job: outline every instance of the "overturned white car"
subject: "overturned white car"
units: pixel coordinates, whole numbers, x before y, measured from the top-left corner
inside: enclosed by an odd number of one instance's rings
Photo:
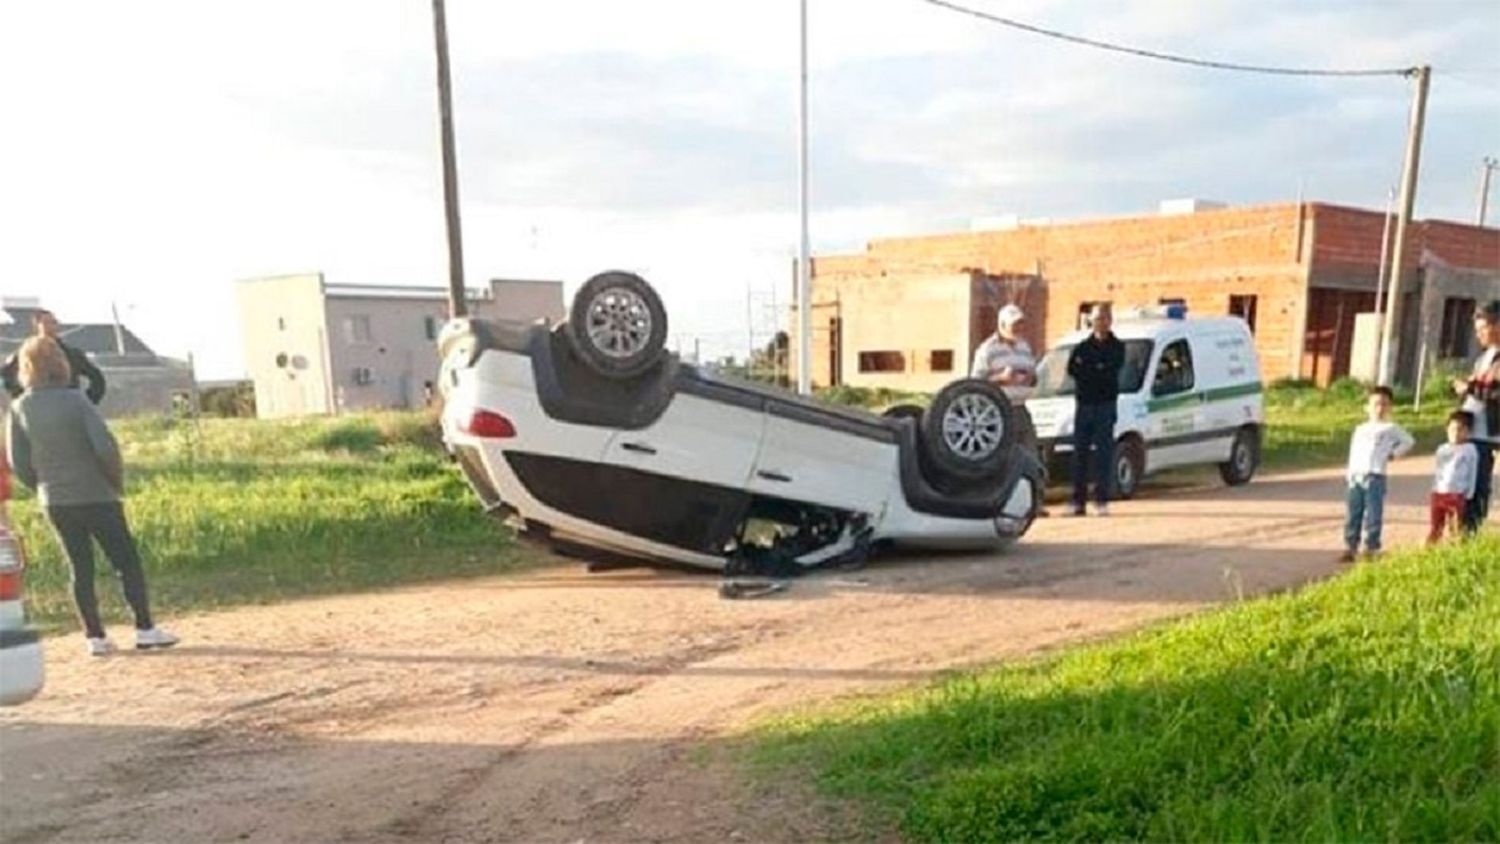
[[[862,559],[870,550],[889,545],[979,549],[1014,541],[1028,530],[1040,506],[1044,477],[1029,419],[994,386],[979,380],[957,381],[940,392],[927,410],[904,408],[885,417],[812,401],[776,388],[725,376],[683,363],[665,350],[668,317],[654,289],[635,274],[608,271],[589,280],[575,296],[567,324],[554,326],[468,319],[450,321],[440,337],[443,439],[486,509],[509,519],[527,536],[566,554],[603,562],[648,561],[724,570],[801,569]]]

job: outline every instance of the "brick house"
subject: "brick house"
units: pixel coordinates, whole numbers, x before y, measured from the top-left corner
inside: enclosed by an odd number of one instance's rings
[[[973,349],[994,329],[996,305],[1015,301],[1028,311],[1032,346],[1039,349],[1079,325],[1080,314],[1100,300],[1122,307],[1182,301],[1193,314],[1239,314],[1252,324],[1266,379],[1303,376],[1324,384],[1350,372],[1357,314],[1374,310],[1384,216],[1381,212],[1319,203],[1288,203],[1234,208],[1208,207],[1195,203],[1161,214],[1061,223],[1009,222],[996,229],[871,241],[861,254],[816,257],[812,264],[812,379],[817,385],[844,384],[930,390],[966,373]],[[1467,356],[1472,308],[1487,299],[1500,299],[1500,230],[1444,221],[1415,221],[1410,228],[1403,276],[1404,310],[1397,375],[1409,382],[1424,339],[1431,356]]]

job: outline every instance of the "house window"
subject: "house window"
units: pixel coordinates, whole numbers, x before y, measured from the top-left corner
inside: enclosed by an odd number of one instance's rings
[[[1089,317],[1091,312],[1096,305],[1112,306],[1111,300],[1100,300],[1098,301],[1089,301],[1081,302],[1078,308],[1077,323],[1077,327],[1082,330],[1090,328],[1090,321]]]
[[[351,373],[353,383],[358,386],[368,386],[374,382],[374,375],[371,369],[367,367],[355,367]]]
[[[286,327],[285,319],[278,316],[278,329],[284,331]]]
[[[874,372],[906,372],[905,355],[898,351],[871,351],[869,352],[860,352],[858,356],[859,371],[863,373]]]
[[[1238,316],[1245,320],[1252,334],[1256,330],[1257,295],[1230,295],[1228,313],[1234,316]]]
[[[949,372],[953,371],[953,350],[932,350],[929,355],[929,371],[934,372]]]
[[[1193,388],[1195,381],[1191,352],[1187,340],[1179,340],[1164,347],[1158,364],[1153,383],[1152,396],[1168,396],[1189,391]]]
[[[371,330],[369,317],[365,315],[351,315],[344,317],[342,324],[342,331],[345,342],[350,344],[371,342]]]
[[[1473,334],[1472,326],[1476,304],[1475,299],[1461,298],[1446,298],[1444,304],[1438,357],[1447,359],[1456,358],[1468,358],[1470,349],[1470,338]]]
[[[1159,297],[1158,304],[1162,306],[1179,306],[1186,307],[1186,299],[1181,297]]]
[[[426,340],[436,340],[438,335],[438,323],[437,318],[429,315],[424,317],[424,331]]]

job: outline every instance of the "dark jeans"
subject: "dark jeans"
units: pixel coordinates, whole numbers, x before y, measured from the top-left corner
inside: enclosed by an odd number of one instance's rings
[[[1468,532],[1475,532],[1488,516],[1492,489],[1496,447],[1489,442],[1473,441],[1479,456],[1477,478],[1473,497],[1469,500],[1464,516],[1464,529]]]
[[[1108,503],[1112,488],[1114,453],[1114,432],[1117,416],[1117,404],[1111,401],[1107,404],[1078,404],[1075,411],[1074,430],[1074,448],[1071,470],[1073,489],[1072,501],[1076,508],[1082,508],[1087,500],[1090,459],[1090,452],[1094,454],[1093,467],[1095,500],[1101,504]]]
[[[135,626],[139,631],[154,626],[150,615],[145,578],[134,540],[129,530],[122,505],[118,502],[47,507],[46,512],[60,540],[71,567],[73,596],[77,610],[87,636],[97,638],[105,636],[99,613],[94,581],[95,561],[93,543],[97,541],[119,576],[125,597],[134,614]]]
[[[1380,475],[1366,475],[1356,481],[1349,481],[1346,496],[1346,520],[1344,530],[1345,548],[1353,553],[1359,550],[1361,529],[1364,529],[1366,551],[1379,552],[1382,546],[1383,509],[1387,486],[1386,476]]]

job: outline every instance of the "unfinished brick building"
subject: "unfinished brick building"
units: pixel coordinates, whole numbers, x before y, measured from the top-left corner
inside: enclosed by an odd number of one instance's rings
[[[817,257],[812,263],[812,379],[818,385],[844,384],[930,390],[966,372],[973,349],[994,329],[997,304],[1020,303],[1030,317],[1030,341],[1039,349],[1079,325],[1080,314],[1100,300],[1122,307],[1180,301],[1196,314],[1240,314],[1252,324],[1266,379],[1303,376],[1324,384],[1350,372],[1356,315],[1374,310],[1385,215],[1379,212],[1319,203],[1290,203],[1040,225],[1019,224],[1002,229],[872,241],[862,254]],[[1500,296],[1500,230],[1444,221],[1417,221],[1411,227],[1403,276],[1404,312],[1397,373],[1409,381],[1424,339],[1432,356],[1464,356],[1470,352],[1470,318],[1475,303]]]

